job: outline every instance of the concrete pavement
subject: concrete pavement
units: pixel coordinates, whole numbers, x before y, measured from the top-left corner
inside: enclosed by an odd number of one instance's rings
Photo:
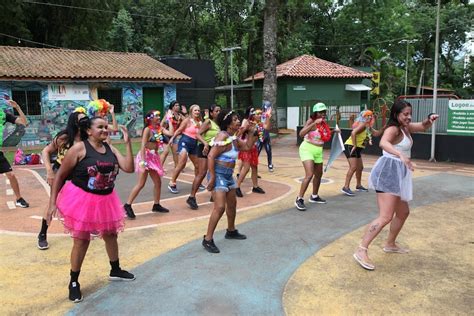
[[[244,241],[224,240],[225,218],[221,222],[215,239],[222,253],[215,255],[205,252],[200,244],[207,225],[210,204],[203,205],[197,213],[186,209],[184,196],[165,202],[181,214],[175,218],[145,214],[136,222],[127,221],[128,230],[119,238],[122,266],[135,272],[138,280],[128,283],[108,283],[106,279],[109,268],[102,241],[94,241],[85,260],[80,279],[85,301],[75,305],[67,301],[68,259],[71,243],[70,238],[57,233],[51,237],[52,248],[42,252],[35,248],[35,232],[39,226],[11,225],[0,234],[0,243],[3,255],[0,259],[0,274],[1,280],[0,313],[55,314],[118,314],[253,314],[257,315],[302,314],[358,314],[403,313],[422,314],[443,313],[468,314],[472,307],[472,240],[472,217],[474,168],[469,165],[417,162],[414,184],[415,198],[411,205],[412,213],[400,237],[401,243],[413,249],[409,255],[386,255],[379,248],[381,240],[377,239],[370,251],[377,268],[374,272],[364,271],[353,262],[351,255],[362,233],[362,227],[377,215],[374,193],[361,193],[352,199],[339,193],[348,164],[342,156],[324,177],[328,181],[321,187],[320,194],[329,201],[327,205],[311,205],[306,213],[295,211],[293,204],[303,170],[298,158],[294,139],[287,136],[274,142],[275,172],[269,174],[261,163],[262,187],[268,191],[264,197],[250,194],[239,201],[238,228],[250,238]],[[31,211],[19,209],[0,214],[3,223],[23,218],[11,214]],[[377,157],[364,157],[367,172]],[[207,201],[206,193],[201,193],[201,202]],[[143,201],[144,213],[151,203]]]

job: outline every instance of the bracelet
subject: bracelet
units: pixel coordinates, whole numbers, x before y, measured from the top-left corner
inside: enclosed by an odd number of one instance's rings
[[[429,114],[428,113],[427,119],[431,121],[430,119],[431,115],[437,114],[433,112]]]

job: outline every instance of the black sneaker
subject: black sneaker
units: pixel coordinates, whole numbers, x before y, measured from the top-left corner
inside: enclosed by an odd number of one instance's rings
[[[273,172],[274,170],[274,166],[273,165],[269,165],[268,168],[269,172]]]
[[[45,250],[49,248],[49,245],[47,241],[47,237],[46,234],[39,234],[38,237],[38,241],[37,245],[38,249],[43,250]]]
[[[112,270],[110,271],[109,280],[114,281],[131,281],[135,280],[135,276],[127,271],[120,269],[116,270]]]
[[[253,193],[265,194],[265,191],[260,187],[253,187],[252,190]]]
[[[29,203],[28,203],[21,197],[15,202],[16,206],[23,208],[27,208],[29,207]]]
[[[169,211],[170,210],[162,206],[158,203],[159,204],[154,204],[152,208],[152,212],[168,213]]]
[[[177,194],[179,193],[179,189],[178,191],[176,184],[172,185],[173,184],[168,184],[168,190],[173,194]]]
[[[362,186],[357,186],[356,189],[356,191],[363,192],[367,192],[370,191],[366,188]]]
[[[131,205],[126,203],[125,205],[124,203],[124,207],[123,205],[126,214],[129,219],[135,219],[136,217],[136,216],[133,210]]]
[[[306,209],[306,207],[304,203],[304,199],[302,198],[297,198],[295,202],[295,204],[296,208],[300,211],[305,211]]]
[[[240,188],[236,188],[236,196],[239,197],[243,197],[243,194]]]
[[[205,186],[201,184],[199,187],[199,190],[202,191],[206,190],[206,187]]]
[[[247,236],[243,234],[241,234],[236,230],[232,231],[226,230],[225,239],[235,239],[242,240],[247,239]]]
[[[349,188],[345,188],[344,186],[341,190],[341,192],[349,196],[355,196],[355,193]]]
[[[320,197],[318,194],[315,198],[312,194],[309,199],[310,204],[311,203],[325,204],[328,202],[324,199],[320,198]]]
[[[220,251],[216,245],[215,244],[213,239],[212,239],[209,241],[206,240],[204,235],[204,237],[202,243],[203,246],[208,252],[213,253],[220,253]]]
[[[186,202],[188,205],[192,210],[196,210],[198,209],[198,205],[196,201],[196,198],[194,197],[189,196],[187,200],[186,201]]]
[[[69,300],[73,301],[75,303],[81,302],[83,299],[82,292],[81,294],[80,288],[80,284],[77,282],[71,282],[69,285]]]

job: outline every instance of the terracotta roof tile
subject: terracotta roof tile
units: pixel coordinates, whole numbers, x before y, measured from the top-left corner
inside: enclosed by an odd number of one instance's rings
[[[365,72],[349,67],[334,63],[309,55],[303,55],[277,65],[277,78],[284,77],[307,78],[370,78],[373,76],[369,73]],[[264,77],[263,71],[254,75],[254,80],[262,80]],[[251,81],[253,77],[248,77],[243,81]]]
[[[0,80],[104,80],[127,81],[166,82],[189,82],[191,78],[162,63],[143,53],[129,53],[94,51],[58,49],[31,48],[7,46],[0,46]]]

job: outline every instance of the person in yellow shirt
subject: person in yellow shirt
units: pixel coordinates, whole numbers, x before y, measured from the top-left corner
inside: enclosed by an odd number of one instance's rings
[[[350,188],[350,183],[353,175],[356,174],[356,191],[363,192],[368,192],[368,189],[362,186],[362,172],[364,168],[361,153],[366,145],[372,145],[372,136],[380,136],[382,132],[373,128],[374,119],[373,112],[369,110],[365,110],[360,112],[352,127],[353,129],[350,136],[345,143],[345,150],[344,152],[347,158],[349,165],[349,169],[347,172],[344,186],[341,190],[341,192],[349,196],[354,196],[355,194]]]

